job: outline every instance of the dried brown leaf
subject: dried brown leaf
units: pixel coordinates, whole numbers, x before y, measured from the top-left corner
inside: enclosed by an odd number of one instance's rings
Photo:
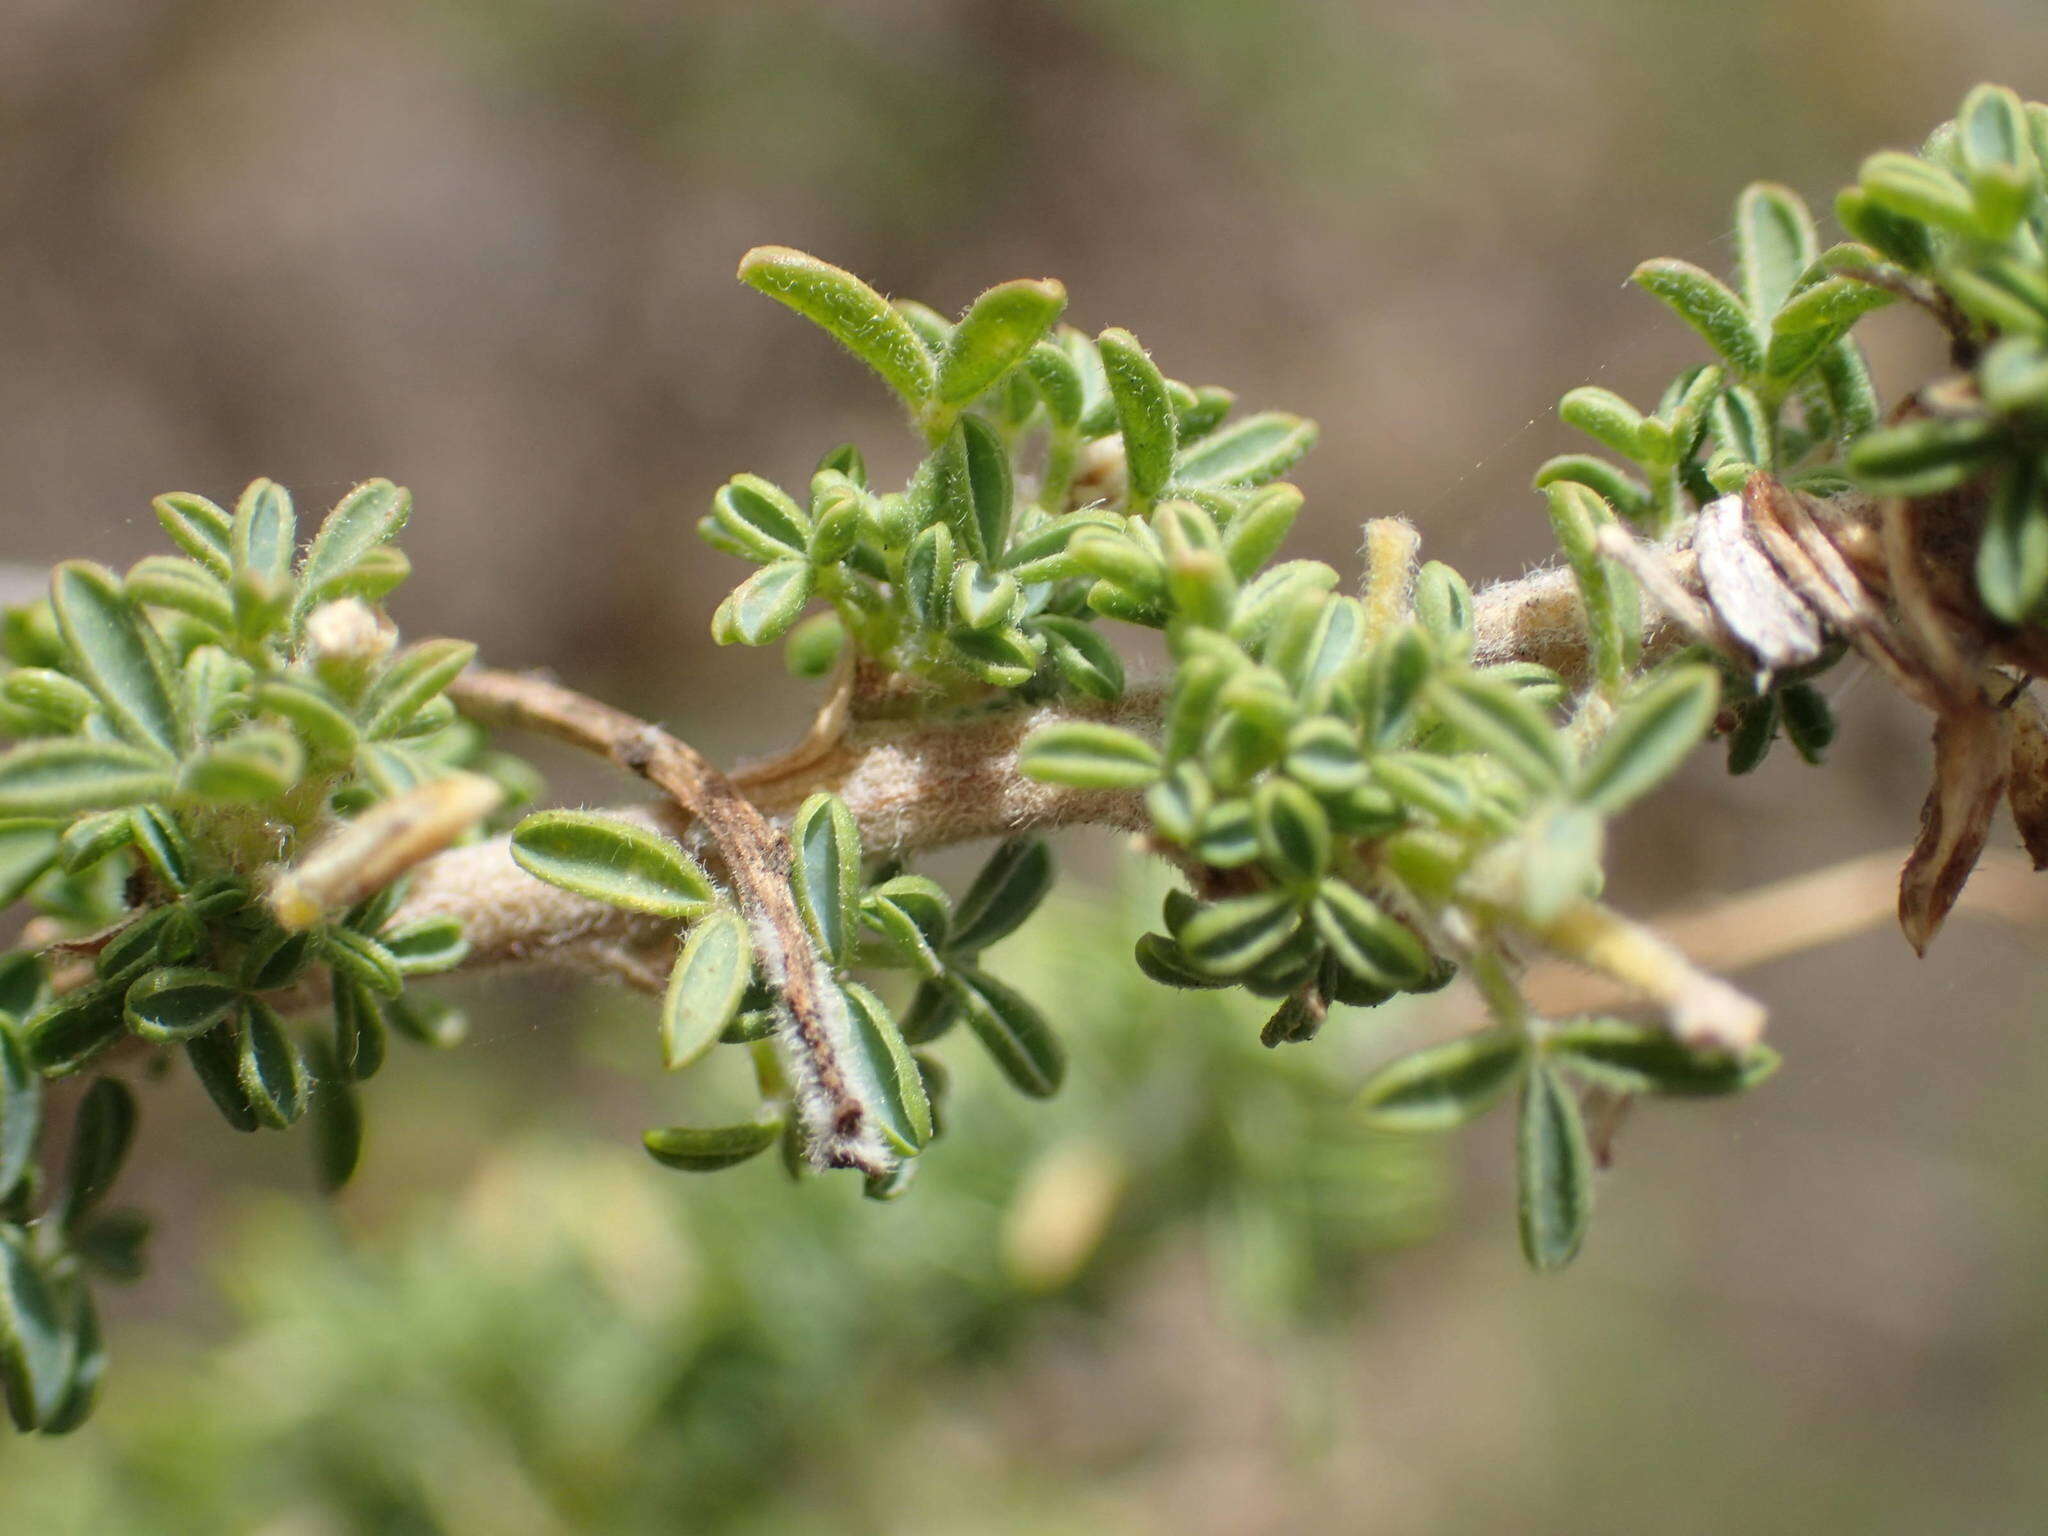
[[[1900,875],[1899,923],[1916,952],[1923,954],[1954,904],[1984,848],[1992,816],[2007,780],[2010,713],[1980,701],[1949,709],[1939,717],[1934,734],[1935,779],[1922,809],[1920,833]]]
[[[2008,712],[2010,720],[2009,772],[2006,789],[2008,803],[2024,845],[2037,871],[2048,867],[2048,714],[2030,693],[2022,693]]]

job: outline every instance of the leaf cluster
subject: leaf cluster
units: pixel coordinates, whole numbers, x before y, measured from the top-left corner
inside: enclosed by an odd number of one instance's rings
[[[837,1028],[829,1044],[837,1075],[886,1140],[898,1171],[869,1181],[868,1194],[891,1199],[907,1188],[914,1160],[938,1133],[946,1076],[930,1046],[963,1021],[1019,1092],[1042,1098],[1056,1092],[1065,1074],[1065,1053],[1038,1008],[981,967],[982,951],[1020,928],[1052,887],[1051,853],[1042,838],[1016,839],[998,846],[957,907],[941,885],[894,860],[866,861],[857,828],[841,799],[823,792],[806,801],[791,823],[792,886],[810,938],[829,967],[839,1006],[826,1015]],[[774,965],[757,955],[746,915],[687,850],[663,834],[602,814],[554,810],[527,817],[513,834],[512,855],[529,873],[585,897],[678,921],[682,938],[658,1014],[663,1063],[672,1071],[695,1065],[722,1044],[744,1048],[752,1057],[761,1104],[745,1121],[709,1127],[673,1126],[648,1131],[644,1145],[657,1161],[687,1171],[716,1171],[748,1160],[779,1144],[794,1175],[810,1153],[781,1050],[799,1049]],[[914,987],[900,1015],[858,977],[877,971],[905,972]]]
[[[459,1015],[405,993],[406,979],[458,965],[467,947],[453,920],[392,926],[395,884],[323,905],[278,900],[276,870],[377,806],[398,804],[415,829],[445,783],[493,780],[482,803],[532,794],[530,769],[485,747],[480,732],[457,719],[443,691],[475,653],[466,643],[431,639],[403,649],[377,604],[409,570],[390,539],[406,523],[411,497],[385,480],[368,481],[345,496],[299,551],[293,502],[282,486],[259,479],[229,511],[198,495],[163,495],[154,508],[179,554],[147,556],[122,575],[84,560],[56,566],[47,600],[8,612],[1,632],[0,727],[16,743],[0,756],[0,888],[36,913],[35,943],[1,960],[0,1029],[8,1091],[0,1096],[0,1241],[11,1299],[0,1307],[0,1355],[16,1424],[53,1433],[76,1425],[88,1407],[99,1370],[98,1334],[82,1277],[109,1244],[79,1188],[109,1185],[132,1136],[133,1102],[116,1078],[102,1077],[86,1093],[67,1182],[52,1182],[34,1163],[40,1080],[90,1070],[118,1046],[182,1059],[235,1130],[283,1129],[311,1115],[320,1176],[330,1189],[344,1183],[356,1164],[362,1127],[353,1087],[378,1071],[392,1030],[438,1045],[461,1034]],[[288,1023],[278,1004],[310,992],[332,1001],[332,1028],[309,1033]],[[129,1221],[130,1239],[114,1268],[135,1268],[143,1229]],[[444,842],[470,830],[469,817],[445,829]]]
[[[1228,512],[1283,472],[1314,443],[1314,424],[1274,411],[1230,421],[1232,394],[1166,379],[1128,331],[1108,330],[1093,338],[1058,323],[1067,299],[1059,283],[1018,279],[986,290],[954,322],[913,301],[888,302],[853,275],[802,253],[771,247],[748,253],[740,277],[817,323],[892,385],[929,449],[902,491],[872,488],[859,450],[845,445],[823,458],[802,502],[760,477],[740,474],[719,490],[699,532],[715,547],[760,566],[719,608],[712,629],[720,643],[765,644],[789,636],[789,665],[800,675],[822,675],[847,643],[889,670],[959,694],[994,688],[1110,700],[1123,691],[1123,666],[1092,626],[1101,613],[1132,617],[1132,602],[1075,556],[1074,543],[1091,529],[1121,530],[1168,494],[1197,495]],[[799,623],[816,601],[828,609]]]

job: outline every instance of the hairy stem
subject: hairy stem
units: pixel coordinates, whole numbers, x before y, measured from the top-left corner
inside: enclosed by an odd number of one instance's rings
[[[822,1165],[853,1167],[874,1176],[888,1172],[892,1162],[870,1123],[867,1107],[849,1085],[837,1051],[849,1031],[830,967],[817,951],[789,883],[792,855],[787,837],[724,773],[686,744],[656,726],[543,679],[489,671],[472,671],[450,690],[462,708],[484,721],[534,730],[604,755],[666,793],[672,811],[693,824],[708,841],[748,923],[757,957],[778,988],[780,1056],[794,1086],[811,1153]],[[490,845],[496,857],[510,861],[503,843]]]
[[[770,848],[768,818],[787,816],[811,792],[830,789],[847,803],[868,849],[909,853],[1031,830],[1086,825],[1134,833],[1147,825],[1139,795],[1130,792],[1086,791],[1036,783],[1017,771],[1018,750],[1034,729],[1061,720],[1089,718],[1143,731],[1156,728],[1166,693],[1156,685],[1136,687],[1118,702],[968,709],[944,718],[855,720],[835,739],[725,777],[691,752],[693,782],[720,786],[709,802],[728,829],[744,818],[752,844]],[[668,925],[572,895],[529,877],[512,862],[504,838],[439,854],[416,869],[399,921],[445,915],[460,918],[470,939],[470,968],[524,961],[551,961],[590,968],[597,951],[658,945],[673,935]],[[1540,662],[1577,687],[1588,675],[1588,643],[1576,585],[1569,569],[1544,568],[1480,591],[1475,602],[1476,660],[1483,664],[1517,660]],[[516,708],[517,699],[544,685],[502,674],[474,671],[452,690],[460,708],[489,723],[550,725]],[[1662,563],[1673,585],[1695,602],[1711,605],[1691,549],[1691,525],[1642,553]],[[690,795],[672,795],[669,803],[622,808],[614,813],[689,838],[702,811]],[[604,729],[630,730],[633,742],[674,740],[637,721],[584,700],[607,725],[585,736],[586,744],[605,741]],[[1647,613],[1644,652],[1650,658],[1692,639],[1686,627]],[[642,765],[612,752],[625,765],[645,773]]]

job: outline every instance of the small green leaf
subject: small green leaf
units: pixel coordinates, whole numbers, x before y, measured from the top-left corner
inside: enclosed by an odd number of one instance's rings
[[[1236,404],[1235,392],[1216,386],[1204,386],[1194,390],[1192,401],[1177,401],[1180,442],[1184,450],[1187,445],[1210,435],[1221,425]]]
[[[1829,277],[1801,291],[1784,306],[1772,323],[1765,372],[1782,387],[1816,365],[1862,316],[1895,302],[1896,295],[1883,288],[1846,276]]]
[[[930,307],[914,300],[899,298],[889,302],[910,326],[934,360],[943,353],[953,327],[951,322]]]
[[[1570,767],[1561,738],[1538,709],[1509,684],[1480,674],[1453,672],[1439,675],[1429,686],[1429,700],[1436,713],[1472,745],[1493,755],[1502,765],[1538,793],[1557,788],[1566,776]]]
[[[1139,600],[1150,600],[1163,595],[1165,588],[1165,565],[1156,553],[1139,545],[1130,533],[1100,528],[1084,528],[1067,547],[1069,558],[1079,573],[1096,576],[1125,590]]]
[[[1240,795],[1214,801],[1198,818],[1194,849],[1202,862],[1218,868],[1235,868],[1251,862],[1260,854],[1250,801]]]
[[[1853,340],[1843,337],[1822,353],[1815,367],[1842,439],[1851,441],[1870,431],[1881,418],[1880,402],[1861,350]]]
[[[1126,680],[1120,657],[1094,626],[1077,619],[1055,615],[1043,615],[1032,621],[1031,629],[1045,639],[1053,665],[1066,687],[1083,696],[1108,703],[1122,695]]]
[[[951,592],[956,564],[956,545],[951,531],[942,523],[927,527],[913,539],[905,558],[905,596],[911,614],[927,630],[941,630],[951,622]]]
[[[1856,239],[1910,272],[1924,272],[1933,260],[1932,232],[1919,220],[1902,216],[1884,207],[1859,185],[1842,188],[1834,202],[1837,221]]]
[[[181,828],[160,806],[144,805],[131,808],[125,813],[130,820],[134,843],[159,883],[168,891],[181,894],[190,884],[194,853]]]
[[[1703,664],[1674,667],[1623,702],[1611,726],[1583,766],[1577,789],[1579,803],[1606,815],[1622,809],[1666,778],[1701,740],[1714,719],[1719,700],[1719,679],[1714,669]]]
[[[776,1144],[783,1134],[783,1121],[778,1117],[713,1128],[675,1127],[647,1131],[642,1138],[647,1151],[657,1161],[670,1168],[693,1172],[712,1172],[735,1166],[752,1158]]]
[[[0,1203],[20,1183],[34,1156],[41,1125],[41,1077],[34,1068],[22,1030],[15,1021],[0,1014]]]
[[[38,1264],[27,1233],[10,1224],[0,1222],[0,1388],[15,1426],[25,1432],[37,1429],[54,1416],[62,1405],[69,1385],[72,1350],[68,1346],[52,1288]]]
[[[887,1008],[867,989],[851,982],[840,986],[853,1030],[853,1049],[844,1065],[856,1082],[856,1094],[870,1107],[886,1140],[898,1154],[910,1157],[930,1141],[933,1132],[931,1110],[919,1069]]]
[[[2048,503],[2044,503],[2042,462],[2024,456],[2006,470],[1989,500],[1988,512],[1976,557],[1976,577],[1979,594],[1993,614],[2011,624],[2026,622],[2048,592]]]
[[[304,1112],[311,1084],[306,1065],[277,1011],[259,999],[248,998],[238,1034],[237,1079],[251,1109],[262,1124],[279,1129],[291,1126]]]
[[[862,898],[860,916],[864,929],[855,962],[865,966],[891,966],[909,969],[927,978],[936,977],[945,969],[931,939],[917,921],[902,907],[878,892],[871,892]]]
[[[960,622],[973,629],[988,629],[1004,623],[1019,606],[1022,594],[1017,582],[1008,576],[990,573],[971,560],[956,567],[952,587],[953,610]]]
[[[786,668],[793,677],[817,681],[830,675],[844,652],[847,638],[844,623],[836,612],[827,611],[810,616],[794,626],[787,638],[784,655]]]
[[[1173,477],[1177,484],[1188,486],[1259,486],[1276,479],[1313,448],[1319,432],[1315,422],[1277,411],[1255,414],[1210,434],[1180,455]]]
[[[223,582],[230,577],[232,570],[230,555],[232,520],[229,514],[207,498],[191,493],[170,493],[153,498],[152,508],[165,531],[177,545]]]
[[[145,969],[168,957],[162,954],[163,942],[170,934],[170,926],[176,914],[176,908],[161,906],[144,909],[130,918],[104,942],[95,958],[96,974],[114,988],[124,987]]]
[[[1549,1036],[1545,1046],[1555,1060],[1592,1081],[1618,1092],[1686,1097],[1717,1097],[1743,1092],[1762,1082],[1778,1068],[1780,1057],[1768,1047],[1756,1046],[1740,1053],[1693,1050],[1665,1030],[1614,1019],[1584,1019],[1560,1027]]]
[[[49,1003],[24,1022],[23,1031],[31,1062],[46,1076],[59,1076],[74,1072],[119,1040],[124,1032],[119,996],[103,985],[70,993]]]
[[[1480,1116],[1497,1101],[1525,1066],[1526,1044],[1520,1033],[1497,1028],[1419,1050],[1385,1065],[1367,1081],[1358,1098],[1365,1122],[1374,1129],[1402,1132],[1444,1132],[1462,1127]]]
[[[1802,682],[1786,685],[1778,695],[1786,736],[1802,759],[1811,764],[1820,764],[1835,736],[1836,723],[1832,709],[1824,695],[1811,684]]]
[[[1422,986],[1435,972],[1434,960],[1414,932],[1344,880],[1333,879],[1322,882],[1311,908],[1313,924],[1347,972],[1393,990],[1406,990]]]
[[[939,1038],[958,1023],[964,1015],[953,989],[934,979],[928,979],[919,983],[913,994],[911,1003],[901,1022],[900,1031],[908,1044],[921,1045]]]
[[[1533,477],[1533,488],[1543,490],[1564,481],[1576,482],[1591,489],[1619,515],[1630,520],[1640,519],[1653,505],[1648,486],[1606,461],[1585,454],[1566,454],[1547,460]]]
[[[1576,1256],[1585,1235],[1592,1203],[1593,1158],[1576,1102],[1554,1069],[1538,1060],[1524,1079],[1518,1123],[1519,1230],[1524,1254],[1533,1268],[1543,1273],[1560,1268]]]
[[[1368,773],[1355,729],[1333,716],[1313,716],[1298,723],[1288,734],[1283,763],[1287,776],[1323,795],[1340,794],[1364,782]]]
[[[316,1179],[322,1192],[331,1195],[348,1185],[360,1164],[364,1132],[363,1111],[349,1072],[330,1059],[325,1048],[315,1045],[312,1064],[314,1077],[310,1100],[312,1147]]]
[[[1268,891],[1228,898],[1201,907],[1182,924],[1175,937],[1191,964],[1215,976],[1241,976],[1274,954],[1293,937],[1300,924],[1300,910],[1292,894],[1282,891]]]
[[[1058,1041],[1036,1008],[1008,986],[971,967],[949,970],[946,981],[969,1026],[1014,1086],[1031,1097],[1046,1098],[1057,1092],[1065,1074],[1065,1057]]]
[[[714,616],[711,633],[719,644],[766,645],[784,636],[802,615],[812,595],[815,573],[808,560],[782,560],[763,567],[726,597]]]
[[[966,416],[956,428],[965,475],[954,477],[954,487],[965,491],[969,505],[955,516],[955,527],[972,536],[968,542],[988,563],[997,561],[1007,546],[1014,507],[1014,491],[1008,449],[994,427],[977,416]]]
[[[443,999],[410,995],[391,1001],[385,1008],[385,1014],[392,1026],[415,1042],[437,1049],[446,1049],[459,1044],[468,1036],[469,1020],[465,1011]]]
[[[252,698],[257,707],[283,718],[317,759],[343,763],[353,755],[360,740],[353,720],[310,683],[286,679],[271,679],[258,686]]]
[[[1171,840],[1186,845],[1194,840],[1202,818],[1213,802],[1213,786],[1199,765],[1193,762],[1181,762],[1146,791],[1146,808],[1156,831]]]
[[[1024,360],[1034,386],[1045,403],[1052,421],[1061,429],[1071,429],[1079,422],[1084,405],[1084,388],[1080,372],[1068,355],[1052,342],[1041,342],[1032,348]]]
[[[1154,932],[1141,935],[1135,947],[1135,959],[1140,970],[1149,978],[1163,985],[1182,990],[1210,990],[1226,988],[1235,984],[1231,979],[1211,976],[1195,968],[1178,945],[1169,937]]]
[[[1644,418],[1641,412],[1614,392],[1595,386],[1582,386],[1566,393],[1558,404],[1559,418],[1625,457],[1641,461],[1647,457],[1644,451]]]
[[[233,977],[202,969],[171,967],[149,971],[127,990],[123,1013],[129,1028],[142,1038],[155,1044],[188,1040],[213,1028],[237,1007],[243,992]]]
[[[758,475],[740,474],[723,486],[714,496],[712,519],[748,556],[762,563],[805,557],[812,530],[808,515],[782,490]]]
[[[1066,289],[1056,281],[1019,279],[994,286],[980,295],[953,329],[938,364],[935,397],[945,405],[962,406],[974,400],[1027,357],[1054,324],[1066,305]]]
[[[253,992],[270,992],[294,984],[313,963],[318,936],[311,930],[290,932],[273,924],[265,932],[250,940],[239,969],[242,989]]]
[[[860,887],[861,850],[858,831],[845,804],[835,795],[820,793],[807,798],[793,819],[790,836],[794,854],[793,885],[802,911],[826,954],[837,964],[850,962]]]
[[[102,1213],[71,1236],[73,1250],[87,1267],[98,1275],[119,1283],[134,1283],[145,1271],[145,1250],[152,1228],[150,1218],[140,1211],[124,1208]]]
[[[1222,550],[1234,575],[1241,581],[1250,581],[1281,547],[1305,501],[1301,490],[1291,484],[1267,486],[1230,520],[1222,532]]]
[[[1631,279],[1670,307],[1678,316],[1702,335],[1740,376],[1755,375],[1763,366],[1763,348],[1750,315],[1736,295],[1717,279],[1694,264],[1671,258],[1660,258],[1640,264]]]
[[[324,520],[300,566],[292,616],[297,624],[370,552],[396,534],[405,524],[411,512],[411,494],[381,478],[361,483],[341,499]]]
[[[188,616],[220,635],[231,632],[235,621],[229,586],[199,563],[177,557],[154,555],[145,557],[130,568],[121,585],[130,603],[163,608]]]
[[[60,850],[59,822],[49,818],[0,819],[0,906],[10,905],[56,863]]]
[[[1068,721],[1042,727],[1027,738],[1019,757],[1019,770],[1028,778],[1080,788],[1104,789],[1144,787],[1157,778],[1161,766],[1157,749],[1132,733],[1096,722]]]
[[[281,590],[289,573],[296,537],[296,521],[290,494],[273,480],[259,478],[246,487],[237,504],[231,527],[230,552],[235,575],[254,577],[261,586]]]
[[[846,560],[859,542],[864,514],[863,499],[849,487],[843,486],[814,502],[815,518],[805,556],[815,566],[830,566]]]
[[[469,946],[461,920],[451,916],[426,919],[378,934],[377,938],[404,976],[436,974],[457,968],[468,954]]]
[[[1275,777],[1261,782],[1253,793],[1254,824],[1266,868],[1283,880],[1297,884],[1314,884],[1328,868],[1333,846],[1329,818],[1312,793],[1287,779]]]
[[[878,883],[863,898],[863,914],[872,906],[885,906],[899,914],[912,927],[921,943],[934,950],[948,947],[953,928],[953,904],[943,887],[927,876],[900,873]]]
[[[1177,417],[1162,374],[1134,337],[1126,330],[1112,329],[1099,334],[1097,345],[1123,439],[1129,480],[1131,510],[1142,511],[1165,490],[1172,476],[1177,445]]]
[[[304,753],[295,737],[283,731],[255,727],[208,745],[187,759],[181,771],[178,788],[183,793],[199,799],[221,803],[261,802],[281,797],[295,786],[303,767]]]
[[[1475,631],[1473,599],[1469,586],[1458,572],[1441,562],[1429,561],[1417,571],[1414,595],[1415,618],[1430,636],[1444,644],[1450,653],[1460,655],[1470,651]]]
[[[350,927],[330,926],[321,930],[321,946],[324,957],[336,972],[349,975],[381,996],[395,998],[404,991],[404,973],[395,956],[375,939]]]
[[[973,956],[1018,929],[1048,895],[1054,878],[1049,844],[1041,837],[1012,838],[999,846],[975,878],[958,906],[949,948],[960,955]]]
[[[373,739],[397,735],[427,703],[441,695],[448,685],[472,663],[477,649],[473,643],[444,638],[422,641],[400,652],[370,691],[359,716],[363,737]]]
[[[683,920],[698,918],[713,900],[712,886],[700,866],[674,842],[641,826],[600,814],[557,810],[530,815],[513,831],[511,857],[531,875],[577,894],[620,907]]]
[[[1812,217],[1800,195],[1785,186],[1760,182],[1749,185],[1739,197],[1736,210],[1736,237],[1744,300],[1750,315],[1761,321],[1775,315],[1818,254],[1818,240]]]
[[[258,1116],[239,1077],[240,1033],[238,1022],[229,1020],[186,1043],[186,1054],[196,1076],[228,1124],[239,1132],[254,1132],[259,1126]]]
[[[378,1073],[387,1057],[389,1040],[388,1015],[396,1009],[400,1000],[384,998],[353,974],[336,968],[331,976],[330,995],[334,1018],[333,1043],[324,1061],[314,1061],[314,1071],[317,1082],[337,1073],[348,1082],[368,1081]]]
[[[1727,737],[1727,771],[1732,777],[1750,773],[1764,761],[1777,734],[1779,715],[1777,694],[1767,694],[1739,708],[1735,726]]]
[[[999,688],[1019,688],[1035,675],[1043,658],[1042,643],[1013,625],[1004,625],[994,629],[982,630],[956,628],[948,633],[947,642],[953,660],[986,683]]]
[[[753,947],[745,921],[735,910],[717,906],[694,924],[673,968],[660,1012],[660,1032],[665,1066],[672,1072],[697,1061],[713,1047],[737,1010],[752,973]]]
[[[53,1200],[49,1216],[61,1227],[71,1227],[88,1214],[114,1183],[132,1145],[137,1111],[132,1091],[117,1078],[102,1077],[95,1080],[81,1102],[73,1129],[70,1154],[63,1182]]]
[[[166,752],[176,752],[182,739],[182,724],[161,646],[155,634],[127,602],[113,573],[89,561],[66,561],[52,572],[51,600],[59,630],[71,653],[71,665],[99,698],[110,720],[136,745]]]
[[[1378,639],[1359,667],[1355,691],[1367,740],[1379,748],[1396,746],[1407,736],[1417,704],[1437,664],[1428,635],[1419,625],[1403,624]]]
[[[1966,483],[2006,446],[2004,425],[1984,416],[1914,420],[1869,431],[1850,446],[1845,459],[1849,471],[1872,493],[1913,497],[1934,495]]]
[[[1972,193],[1954,174],[1915,155],[1887,150],[1867,157],[1862,165],[1858,181],[1864,194],[1886,212],[1967,236],[1980,236],[1983,232]]]
[[[936,378],[932,357],[908,321],[879,294],[848,271],[787,247],[761,246],[747,252],[737,272],[742,281],[812,320],[881,376],[913,408],[921,406],[933,396]]]

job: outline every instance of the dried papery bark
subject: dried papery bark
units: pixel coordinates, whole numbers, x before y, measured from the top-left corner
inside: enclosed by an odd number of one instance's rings
[[[1790,586],[1753,535],[1745,495],[1732,493],[1706,505],[1699,514],[1693,541],[1707,609],[1753,658],[1760,676],[1804,666],[1821,656],[1824,645],[1820,616],[1794,586]]]

